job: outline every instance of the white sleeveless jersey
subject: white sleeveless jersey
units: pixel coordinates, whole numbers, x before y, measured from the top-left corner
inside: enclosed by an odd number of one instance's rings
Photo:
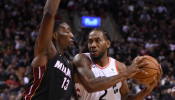
[[[106,89],[108,90],[99,91],[92,93],[88,93],[85,89],[80,83],[76,83],[76,88],[77,94],[79,98],[79,100],[121,100],[121,99],[120,89],[122,84],[120,81],[119,83],[110,88]],[[91,61],[92,66],[91,67],[92,72],[94,73],[95,77],[99,77],[103,76],[108,77],[114,76],[118,74],[119,74],[119,72],[117,66],[117,61],[114,59],[110,57],[109,56],[109,61],[107,65],[103,67],[101,67],[98,65],[94,64],[91,58],[89,53],[85,53],[85,55],[89,57]]]

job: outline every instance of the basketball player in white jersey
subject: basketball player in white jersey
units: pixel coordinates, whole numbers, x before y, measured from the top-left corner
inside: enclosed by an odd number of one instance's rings
[[[90,53],[79,54],[74,57],[73,62],[74,66],[76,67],[75,76],[76,84],[76,88],[79,99],[80,100],[142,100],[146,95],[150,93],[157,84],[159,81],[160,77],[157,79],[155,78],[153,83],[152,83],[146,87],[140,92],[136,94],[132,95],[133,94],[129,94],[129,90],[126,79],[132,77],[138,72],[142,72],[146,74],[147,73],[142,70],[138,68],[145,65],[148,63],[139,63],[140,61],[144,59],[144,57],[136,57],[133,62],[127,70],[126,65],[122,63],[114,59],[115,58],[108,57],[107,52],[107,50],[110,46],[110,40],[109,36],[106,32],[101,29],[93,29],[95,30],[91,31],[88,37],[88,48]]]

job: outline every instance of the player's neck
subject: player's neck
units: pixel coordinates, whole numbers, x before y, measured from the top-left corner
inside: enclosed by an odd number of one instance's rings
[[[107,65],[109,61],[109,57],[106,55],[104,55],[104,56],[97,60],[93,60],[94,63],[102,67],[106,66]]]
[[[54,46],[56,49],[57,53],[61,54],[63,57],[64,55],[65,50],[62,48],[60,44],[57,43],[59,42],[53,41]]]
[[[64,53],[64,50],[59,48],[58,45],[56,48],[57,52],[61,54],[63,57]]]

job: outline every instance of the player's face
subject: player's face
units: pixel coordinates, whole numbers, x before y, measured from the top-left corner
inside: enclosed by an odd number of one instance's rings
[[[60,23],[59,34],[58,39],[59,43],[62,47],[62,48],[67,50],[68,49],[72,47],[73,46],[74,38],[74,37],[71,31],[70,26],[66,23],[62,23],[61,25]]]
[[[108,49],[110,45],[110,41],[105,38],[102,32],[103,31],[93,31],[89,34],[88,41],[88,48],[91,55],[92,58],[93,56],[93,59],[99,59],[105,55],[103,54],[107,54],[107,49]]]

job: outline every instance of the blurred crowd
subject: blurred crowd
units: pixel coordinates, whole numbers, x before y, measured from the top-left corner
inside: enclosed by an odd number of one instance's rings
[[[69,12],[69,16],[70,24],[74,24],[70,20],[74,18],[74,14],[78,12],[79,16],[97,16],[102,18],[106,18],[110,12],[118,27],[118,30],[122,38],[115,37],[112,39],[111,48],[109,48],[109,55],[126,64],[126,65],[130,65],[132,61],[136,56],[143,55],[149,55],[154,57],[158,60],[162,67],[163,75],[161,81],[157,87],[144,99],[147,100],[173,100],[170,95],[171,88],[175,85],[175,74],[172,72],[175,72],[175,31],[175,13],[174,15],[175,7],[174,8],[175,0],[109,0],[62,0],[61,4],[59,9],[63,9]],[[27,85],[32,74],[32,67],[30,64],[32,60],[33,56],[33,46],[38,34],[38,31],[42,17],[45,0],[1,0],[0,5],[0,100],[20,100],[26,86]],[[79,30],[73,30],[75,37],[75,45],[72,50],[68,51],[65,55],[71,60],[73,56],[79,53],[83,52],[87,52],[87,34],[91,29],[83,28]],[[140,91],[144,86],[137,84],[133,79],[129,79],[128,82],[130,89],[132,93],[136,93]],[[61,13],[57,13],[56,18],[62,20]]]
[[[174,15],[175,7],[173,6],[175,3],[175,1],[171,0],[164,1],[164,0],[153,1],[149,0],[126,0],[122,1],[114,1],[116,5],[112,9],[113,15],[116,20],[117,24],[119,25],[119,29],[123,38],[122,42],[119,42],[114,40],[113,43],[112,48],[113,46],[115,52],[114,54],[117,59],[119,59],[127,64],[130,64],[132,59],[136,56],[141,55],[150,55],[154,57],[158,60],[162,67],[163,72],[163,76],[161,81],[157,88],[155,88],[153,92],[148,96],[147,96],[146,100],[171,100],[170,92],[172,87],[175,86],[174,72],[175,72],[175,38],[175,13]],[[137,88],[137,84],[131,84],[131,88],[135,87],[136,92],[141,90],[142,86],[139,86],[139,88]]]

